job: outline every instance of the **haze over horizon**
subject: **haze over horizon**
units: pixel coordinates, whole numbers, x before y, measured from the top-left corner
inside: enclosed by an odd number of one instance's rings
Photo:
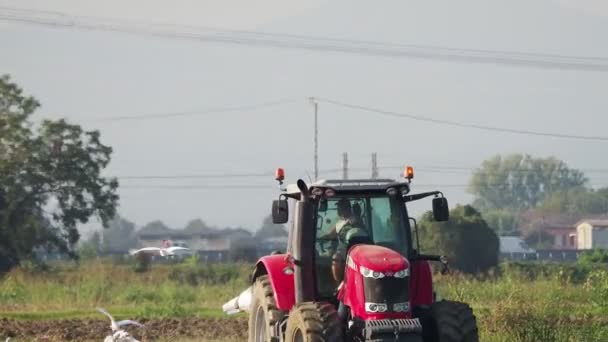
[[[387,43],[553,55],[585,56],[608,62],[608,45],[600,43],[608,33],[608,6],[599,1],[544,0],[531,3],[522,0],[503,3],[475,1],[420,3],[412,1],[386,1],[382,6],[361,1],[310,1],[305,4],[273,0],[252,3],[243,1],[176,1],[171,4],[161,1],[103,2],[63,0],[53,1],[0,1],[0,16],[15,15],[15,8],[29,9],[24,15],[70,21],[70,15],[84,25],[99,22],[100,18],[116,18],[115,28],[128,23],[174,23],[161,31],[192,35],[188,39],[114,31],[44,26],[33,23],[0,20],[1,70],[42,103],[36,119],[65,117],[90,129],[100,129],[103,142],[114,147],[114,157],[106,174],[121,177],[119,214],[139,225],[158,219],[175,228],[197,217],[214,226],[259,227],[278,191],[272,176],[229,177],[225,175],[271,173],[277,167],[285,167],[288,179],[307,178],[313,168],[313,110],[308,97],[325,98],[347,104],[462,123],[574,135],[607,136],[608,71],[455,61],[378,53]],[[608,169],[608,162],[602,159],[607,142],[504,133],[430,123],[349,108],[319,100],[319,140],[321,177],[337,177],[341,172],[322,172],[341,168],[342,153],[348,151],[352,177],[370,175],[371,153],[377,151],[381,177],[399,177],[397,166],[413,165],[417,171],[413,189],[428,190],[430,185],[444,192],[452,205],[469,201],[465,186],[470,174],[466,171],[492,155],[521,152],[541,157],[554,156],[579,169]],[[339,52],[341,42],[325,41],[331,49],[285,48],[255,43],[261,32],[378,42],[376,50]],[[215,28],[228,42],[197,39],[202,27]],[[608,173],[587,173],[591,186],[608,186]],[[430,200],[413,205],[415,214],[430,208]],[[157,118],[129,119],[123,117],[159,114]],[[53,11],[69,15],[43,14],[33,11]],[[213,175],[218,177],[195,178],[191,175]],[[154,175],[174,178],[145,178]],[[247,31],[232,34],[226,30]]]

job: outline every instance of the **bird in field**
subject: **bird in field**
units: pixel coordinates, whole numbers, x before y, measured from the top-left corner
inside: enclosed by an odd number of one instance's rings
[[[143,253],[156,254],[162,256],[175,256],[177,251],[190,251],[190,249],[185,247],[177,246],[173,246],[171,247],[164,248],[160,247],[146,247],[133,251],[129,254],[134,255],[141,253]]]
[[[111,322],[110,326],[112,331],[112,335],[105,336],[104,342],[140,342],[133,337],[127,332],[121,329],[123,326],[134,325],[141,327],[144,325],[136,321],[130,320],[123,320],[116,322],[111,314],[102,308],[97,307],[96,310],[109,318]]]

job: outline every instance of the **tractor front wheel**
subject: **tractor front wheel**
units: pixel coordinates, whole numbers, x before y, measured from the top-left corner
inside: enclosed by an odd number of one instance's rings
[[[296,305],[290,312],[287,322],[285,342],[331,342],[343,340],[343,330],[335,308],[332,304],[326,303],[309,302]]]
[[[423,342],[478,342],[479,340],[476,319],[470,306],[464,303],[452,301],[440,301],[432,304],[430,308],[426,310],[420,316],[421,321],[423,328]]]
[[[275,324],[284,316],[283,312],[278,310],[275,302],[273,290],[269,279],[266,274],[257,278],[252,290],[252,298],[249,316],[248,331],[248,342],[267,342],[271,341]]]

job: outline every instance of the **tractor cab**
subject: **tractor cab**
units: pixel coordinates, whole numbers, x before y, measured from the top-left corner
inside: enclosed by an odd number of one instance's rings
[[[445,258],[420,254],[407,210],[407,203],[431,196],[434,220],[445,221],[450,217],[447,202],[440,191],[410,194],[410,185],[414,175],[412,167],[407,167],[402,181],[385,179],[339,180],[321,180],[308,185],[302,180],[283,187],[285,175],[282,169],[277,169],[276,176],[281,192],[278,200],[272,202],[272,215],[274,224],[285,224],[291,219],[287,250],[260,258],[252,275],[252,286],[223,306],[227,313],[249,311],[249,342],[276,341],[395,341],[428,342],[477,341],[477,330],[474,316],[467,304],[447,301],[437,302],[433,293],[432,276],[429,261],[439,261],[446,265]]]
[[[314,256],[316,287],[317,297],[330,300],[336,297],[336,292],[344,280],[344,267],[348,251],[357,244],[381,246],[396,252],[404,258],[408,258],[412,252],[412,237],[407,210],[402,199],[403,194],[409,192],[409,185],[406,181],[401,183],[386,179],[376,179],[372,180],[323,180],[309,185],[313,203],[313,225],[311,233],[314,233]],[[286,192],[287,197],[300,195],[289,191],[289,185]]]

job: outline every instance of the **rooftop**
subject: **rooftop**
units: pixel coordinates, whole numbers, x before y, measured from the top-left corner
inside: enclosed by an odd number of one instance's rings
[[[309,189],[320,188],[330,188],[339,191],[382,191],[392,186],[407,187],[409,191],[410,184],[405,181],[398,181],[391,179],[322,179],[324,180],[319,180],[309,185]],[[289,184],[286,188],[287,194],[298,194],[300,191],[296,184]]]

